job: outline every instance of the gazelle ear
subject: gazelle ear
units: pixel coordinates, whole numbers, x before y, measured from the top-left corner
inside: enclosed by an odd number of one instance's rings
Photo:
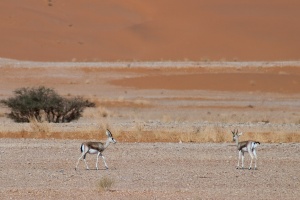
[[[111,132],[107,129],[106,131],[106,135],[109,137],[113,137],[112,136]]]
[[[242,132],[238,134],[240,136],[244,133]]]

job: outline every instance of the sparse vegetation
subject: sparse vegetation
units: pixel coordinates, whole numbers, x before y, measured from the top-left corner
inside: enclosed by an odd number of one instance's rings
[[[112,178],[105,176],[101,178],[98,184],[100,192],[101,191],[109,191],[113,185],[114,184],[114,180]]]
[[[14,91],[15,97],[8,98],[7,100],[1,100],[0,102],[11,109],[11,111],[7,116],[17,122],[29,122],[34,118],[39,122],[45,121],[57,123],[68,122],[80,118],[84,108],[89,107],[94,107],[95,104],[86,100],[81,97],[76,97],[67,99],[60,96],[52,89],[42,86],[35,88],[21,88]]]
[[[37,118],[31,118],[30,121],[30,126],[32,130],[32,132],[39,133],[49,133],[51,131],[50,126],[48,122],[39,123],[36,119]]]

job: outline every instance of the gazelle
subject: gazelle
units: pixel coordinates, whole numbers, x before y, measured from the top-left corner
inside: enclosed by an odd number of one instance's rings
[[[92,154],[97,154],[96,167],[97,171],[98,169],[98,159],[101,155],[102,158],[106,169],[108,169],[108,167],[105,161],[105,157],[102,154],[103,151],[108,147],[110,143],[116,143],[116,141],[113,137],[111,132],[107,129],[106,132],[107,137],[108,137],[105,143],[105,144],[101,142],[85,142],[81,144],[81,148],[80,149],[82,153],[77,162],[75,169],[76,170],[78,166],[80,160],[83,158],[84,161],[86,166],[86,169],[89,170],[89,168],[85,159],[87,153]]]
[[[239,137],[244,133],[238,133],[238,129],[237,131],[233,130],[235,131],[231,131],[233,135],[233,141],[235,141],[237,146],[237,149],[239,153],[237,168],[238,170],[239,168],[239,162],[242,155],[242,170],[244,167],[244,153],[247,152],[248,152],[251,158],[250,166],[249,167],[249,171],[252,167],[252,162],[254,157],[255,159],[255,165],[254,169],[257,169],[256,161],[257,162],[256,148],[260,143],[261,142],[253,141],[245,141],[239,142]]]

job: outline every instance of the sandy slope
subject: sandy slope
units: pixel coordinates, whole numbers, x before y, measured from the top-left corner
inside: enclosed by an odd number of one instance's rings
[[[236,60],[299,60],[300,41],[298,36],[300,32],[299,20],[300,16],[300,2],[293,0],[275,0],[271,3],[267,0],[254,1],[250,0],[245,1],[231,0],[225,2],[221,0],[202,1],[197,0],[175,1],[161,0],[125,1],[121,0],[103,1],[90,0],[82,1],[53,0],[50,7],[48,0],[28,0],[24,1],[12,0],[0,0],[0,44],[0,57],[15,58],[23,60],[58,61],[78,61],[147,60],[225,60],[229,61]]]

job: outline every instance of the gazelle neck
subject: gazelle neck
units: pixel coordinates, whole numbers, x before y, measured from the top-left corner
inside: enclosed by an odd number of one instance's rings
[[[105,146],[104,144],[104,149],[105,149],[109,146],[110,142],[110,138],[109,137],[106,141]]]
[[[236,146],[240,145],[239,144],[239,137],[236,137],[235,142],[236,142]]]

